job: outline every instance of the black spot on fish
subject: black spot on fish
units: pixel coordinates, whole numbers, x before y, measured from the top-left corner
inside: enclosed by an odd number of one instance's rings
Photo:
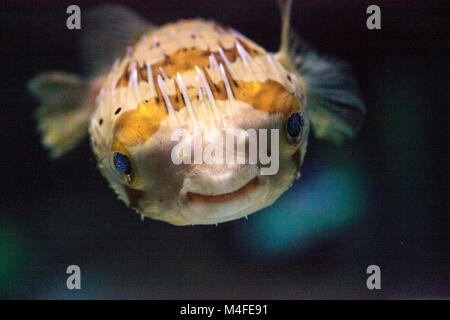
[[[118,108],[115,112],[114,114],[117,115],[119,112],[120,114],[121,108]]]
[[[103,119],[100,119],[99,121],[99,125],[102,125],[103,121]]]

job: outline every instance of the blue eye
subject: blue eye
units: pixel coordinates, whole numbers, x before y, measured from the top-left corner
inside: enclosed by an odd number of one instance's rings
[[[302,130],[304,123],[304,116],[302,112],[298,113],[293,113],[289,118],[286,125],[286,129],[290,137],[295,138],[297,138],[300,134]]]
[[[131,164],[129,158],[125,155],[118,152],[115,152],[113,158],[114,165],[118,172],[122,174],[129,175],[131,174]]]

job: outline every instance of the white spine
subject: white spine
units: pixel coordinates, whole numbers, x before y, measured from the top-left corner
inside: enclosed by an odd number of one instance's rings
[[[228,78],[225,71],[222,62],[220,65],[221,76],[222,75],[224,81],[228,99],[230,103],[232,112],[236,111],[235,110],[234,97],[232,92],[231,87],[229,83]]]
[[[134,61],[132,68],[130,76],[130,78],[128,86],[128,100],[130,104],[134,102],[138,103],[140,101],[140,97],[138,85],[138,80],[136,64]]]
[[[193,122],[195,130],[196,128],[197,130],[197,121],[194,113],[190,99],[184,84],[181,76],[178,72],[177,75],[178,84],[181,90],[183,97],[185,103],[188,110],[188,112]]]
[[[202,81],[204,87],[209,100],[210,101],[214,116],[216,121],[221,121],[221,118],[219,112],[218,113],[216,102],[211,90],[206,80],[205,76],[198,66],[195,66],[197,72],[199,76]]]
[[[222,47],[219,46],[219,52],[223,61],[224,61],[226,66],[231,74],[232,77],[235,78],[235,75],[232,67],[223,50]]]
[[[269,54],[266,55],[268,61],[272,68],[271,69],[275,74],[277,78],[280,83],[283,83],[280,73],[273,60],[272,56]]]
[[[150,87],[150,92],[151,90],[150,96],[156,96],[156,90],[153,78],[152,69],[150,64],[148,63],[146,63],[147,73],[148,78],[147,81]]]
[[[167,94],[166,88],[164,82],[161,77],[162,76],[158,75],[157,79],[159,87],[163,96],[168,113],[173,125],[179,125],[178,119],[177,118],[175,114],[175,111]]]
[[[204,100],[204,96],[202,87],[198,76],[195,77],[196,80],[198,92],[198,100],[200,107],[203,119],[210,119],[214,120],[214,118],[208,110],[208,109]]]
[[[210,66],[212,69],[213,67],[218,74],[218,69],[219,69],[217,61],[214,55],[215,54],[211,54],[209,57],[210,65]]]
[[[240,56],[245,66],[253,77],[253,79],[255,79],[255,75],[253,70],[250,66],[249,61],[251,58],[246,50],[242,46],[239,42],[236,41],[236,46]]]
[[[168,77],[164,70],[160,67],[159,69],[161,73],[163,75],[163,79],[165,80],[169,78]]]
[[[203,95],[202,88],[199,81],[199,77],[198,76],[194,77],[196,78],[196,80],[198,91],[199,100],[203,100]]]

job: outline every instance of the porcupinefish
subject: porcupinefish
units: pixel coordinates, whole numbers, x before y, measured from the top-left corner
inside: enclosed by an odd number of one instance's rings
[[[143,216],[164,221],[176,225],[215,224],[245,217],[271,204],[299,178],[301,166],[306,152],[310,123],[316,137],[338,142],[357,133],[365,114],[365,109],[357,93],[355,83],[342,62],[321,57],[300,39],[290,27],[291,0],[280,0],[279,4],[282,20],[280,50],[276,53],[271,53],[234,29],[209,20],[198,19],[182,20],[158,27],[145,21],[131,10],[117,6],[98,7],[83,17],[82,55],[89,76],[82,78],[76,75],[56,71],[39,74],[29,82],[29,89],[41,102],[36,114],[43,143],[55,158],[71,150],[88,134],[100,170],[120,199]],[[264,130],[280,132],[269,143],[260,145],[270,157],[276,155],[278,163],[276,174],[262,175],[263,161],[226,163],[214,162],[173,163],[173,151],[177,144],[173,137],[174,131],[180,129],[192,135],[201,130],[205,139],[201,144],[217,145],[219,133],[229,129],[254,130],[258,139]],[[244,152],[244,159],[250,154],[248,147]]]

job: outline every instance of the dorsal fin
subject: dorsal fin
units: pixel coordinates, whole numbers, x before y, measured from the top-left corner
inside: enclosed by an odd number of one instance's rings
[[[290,20],[292,0],[278,0],[280,8],[282,21],[281,44],[279,52],[274,56],[287,70],[298,73],[306,83],[307,110],[316,137],[329,140],[338,143],[342,142],[345,138],[354,136],[359,129],[365,117],[366,111],[363,103],[359,96],[356,84],[346,63],[341,61],[320,56],[290,28]]]
[[[103,5],[88,11],[82,21],[82,27],[81,48],[83,65],[89,75],[98,75],[109,71],[115,60],[123,55],[127,47],[135,44],[144,33],[151,31],[154,27],[152,24],[148,23],[133,11],[124,7],[117,5]]]
[[[280,47],[277,55],[280,62],[287,68],[290,63],[290,20],[292,4],[292,0],[278,0],[279,7],[281,16],[281,28]]]

